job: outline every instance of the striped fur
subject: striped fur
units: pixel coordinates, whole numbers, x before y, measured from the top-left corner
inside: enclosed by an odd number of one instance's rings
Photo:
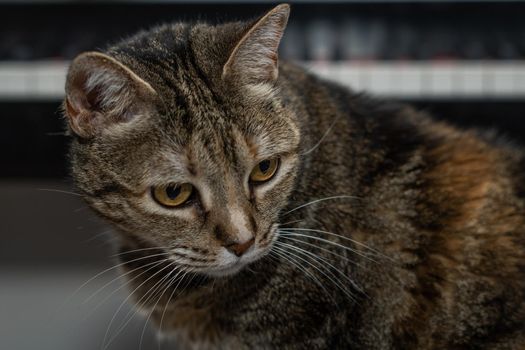
[[[91,128],[89,135],[75,132],[75,120],[82,105],[78,85],[69,85],[68,98],[77,98],[67,113],[74,135],[71,150],[72,172],[81,191],[94,210],[114,224],[121,238],[121,258],[129,271],[138,307],[150,312],[161,331],[176,337],[183,348],[398,349],[525,349],[525,160],[522,150],[495,137],[471,131],[462,131],[406,106],[376,100],[318,78],[293,64],[280,64],[277,75],[265,75],[273,66],[264,61],[264,74],[244,65],[230,66],[243,41],[258,42],[250,33],[267,34],[265,50],[276,50],[284,21],[259,21],[212,26],[204,23],[181,23],[165,25],[138,34],[111,47],[103,53],[151,87],[152,93],[136,82],[98,93],[108,99],[125,97],[125,106],[135,112],[138,90],[141,112],[124,119],[108,116],[100,128]],[[188,181],[199,189],[199,198],[190,207],[174,210],[163,209],[151,200],[149,187],[174,181]],[[245,264],[226,270],[217,267],[233,259],[220,244],[222,237],[237,234],[255,236],[258,252],[247,259]],[[248,186],[247,175],[259,160],[279,155],[282,161],[275,179],[257,189]],[[144,298],[166,275],[176,282],[149,298]],[[69,81],[92,72],[83,65],[71,67]],[[224,78],[225,64],[227,73],[234,68],[237,75],[252,74],[249,80]],[[90,87],[109,82],[97,72],[87,83]],[[273,9],[269,16],[288,17],[287,5]],[[151,263],[168,257],[170,262],[160,263],[153,269]],[[261,73],[263,78],[254,83],[253,76]],[[119,71],[127,80],[132,75]]]

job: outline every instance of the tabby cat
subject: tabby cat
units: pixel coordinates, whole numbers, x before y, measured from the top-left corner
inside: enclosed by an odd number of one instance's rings
[[[462,131],[404,105],[384,102],[321,79],[293,64],[278,64],[277,50],[289,16],[289,6],[283,3],[253,22],[236,22],[219,25],[180,23],[165,25],[138,34],[100,52],[81,53],[72,63],[67,78],[64,107],[72,137],[71,153],[72,172],[85,199],[96,212],[113,224],[120,239],[120,255],[136,307],[148,315],[162,333],[175,337],[180,349],[242,349],[265,348],[314,349],[525,349],[525,158],[522,150],[494,136],[473,131]]]

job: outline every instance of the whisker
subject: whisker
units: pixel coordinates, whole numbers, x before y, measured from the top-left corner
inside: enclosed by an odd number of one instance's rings
[[[142,306],[147,304],[154,296],[157,291],[160,290],[167,280],[170,280],[170,276],[173,271],[173,269],[164,276],[151,287],[148,290],[140,299],[140,300],[136,302],[134,307],[129,310],[124,317],[124,320],[118,328],[116,332],[109,340],[104,349],[106,349],[119,335],[126,327],[131,321],[138,313],[139,307],[141,307],[140,303],[142,303]],[[134,290],[128,297],[124,302],[132,296],[136,290]],[[108,333],[111,327],[111,322],[108,327],[107,331]],[[166,266],[167,267],[173,265],[173,262]],[[119,310],[118,309],[114,316],[118,314]],[[180,269],[177,274],[181,272]]]
[[[314,200],[310,202],[303,204],[288,211],[281,215],[285,216],[295,211],[305,207],[311,205],[324,201],[336,199],[362,199],[359,197],[348,195],[337,195],[339,196],[334,196],[326,197]]]
[[[285,230],[298,231],[315,232],[329,235],[343,239],[369,250],[375,253],[381,257],[385,258],[393,262],[395,262],[396,261],[392,258],[370,247],[365,244],[345,236],[331,232],[327,231],[314,229],[304,228],[291,228],[289,227],[284,229],[287,229]]]
[[[356,289],[360,292],[366,295],[365,293],[360,286],[356,285],[358,284],[350,278],[343,272],[332,264],[325,258],[321,256],[315,254],[305,249],[295,246],[294,245],[282,242],[278,242],[279,245],[282,246],[288,247],[300,253],[302,252],[303,255],[307,255],[311,257],[315,260],[317,259],[322,261],[323,263],[327,265],[333,269],[337,272],[344,278]]]
[[[119,275],[110,281],[105,284],[87,298],[83,303],[87,303],[99,293],[103,290],[108,286],[113,283],[117,280],[130,274],[131,274],[136,271],[144,268],[150,266],[150,267],[136,276],[135,277],[134,279],[141,276],[142,274],[146,273],[157,266],[163,263],[166,260],[162,260],[160,261],[156,261],[145,264]],[[122,288],[124,284],[118,288],[113,292],[115,292]]]
[[[39,187],[38,191],[42,191],[53,192],[59,193],[72,195],[82,197],[82,195],[81,194],[69,191],[56,189],[40,188]]]
[[[284,223],[280,223],[279,226],[287,225],[297,223],[304,221],[305,220],[299,219],[301,220],[295,220]]]
[[[112,231],[112,229],[107,229],[89,238],[88,238],[81,242],[84,243],[88,243],[94,241],[103,236],[106,235]]]
[[[363,265],[354,260],[350,259],[347,257],[339,254],[331,250],[299,239],[289,237],[286,235],[281,235],[282,238],[288,240],[297,242],[302,244],[307,245],[325,252],[329,253],[342,259],[350,263],[360,267],[365,268]]]
[[[322,238],[315,236],[305,234],[297,233],[291,231],[279,230],[279,234],[283,236],[287,236],[285,235],[292,236],[303,237],[313,239],[339,247],[339,248],[347,250],[375,263],[379,262],[375,260],[364,254],[359,251],[344,245]]]
[[[122,308],[134,293],[135,293],[146,283],[154,277],[169,267],[171,267],[174,263],[172,262],[167,265],[156,272],[150,276],[132,291],[119,306],[115,313],[110,321],[102,342],[102,346],[104,350],[106,350],[109,346],[116,338],[127,324],[131,321],[129,320],[116,332],[118,333],[111,338],[107,344],[106,341],[108,338],[109,332],[114,321],[116,317]],[[148,296],[149,290],[141,299],[137,304],[138,305],[147,294]],[[156,286],[162,279],[160,281],[156,282],[150,290]],[[130,315],[128,311],[128,313],[125,318]]]
[[[273,248],[280,250],[283,254],[287,254],[292,255],[299,259],[303,261],[310,266],[316,269],[317,270],[327,278],[346,295],[352,300],[355,301],[357,300],[354,297],[346,288],[342,287],[340,282],[336,281],[329,276],[323,271],[311,262],[300,256],[288,250],[281,247],[276,246]],[[276,242],[276,244],[278,243],[280,242]]]
[[[164,306],[159,328],[159,330],[162,330],[162,324],[164,317],[166,311],[169,304],[169,302],[173,297],[174,294],[177,290],[181,282],[184,280],[188,273],[193,273],[193,271],[191,270],[187,270],[181,278],[166,301],[166,303]],[[194,278],[195,278],[196,274],[194,273],[182,289],[177,295],[177,297],[181,295],[187,287],[189,285],[190,285]],[[157,304],[156,304],[152,310],[144,327],[143,330],[141,337],[140,344],[140,350],[142,346],[143,335],[144,336],[145,327],[154,309],[156,308]],[[160,348],[160,344],[159,342],[159,346]]]
[[[195,262],[208,263],[214,260],[211,258],[204,258],[200,255],[195,256],[191,255],[186,252],[175,251],[174,249],[178,249],[178,247],[149,247],[147,248],[143,248],[132,250],[121,252],[113,255],[110,257],[119,257],[124,255],[142,251],[151,250],[165,250],[165,253],[170,256],[188,260]],[[199,266],[209,266],[204,264],[202,265],[196,265]]]
[[[185,271],[184,275],[181,278],[177,284],[174,288],[168,299],[168,301],[172,299],[180,284],[185,277],[189,271]],[[159,330],[162,331],[162,325],[165,314],[165,313],[167,310],[168,302],[167,302],[164,307],[163,314],[162,312],[161,319],[159,325]]]
[[[155,266],[150,266],[144,271],[140,273],[136,276],[128,280],[124,283],[119,286],[108,295],[100,302],[93,308],[91,310],[88,315],[84,316],[84,320],[88,319],[100,307],[105,304],[107,300],[120,290],[127,286],[131,282],[135,280],[144,274],[159,266],[167,261],[167,259],[158,261],[144,265],[138,267],[125,273],[126,274],[119,275],[111,281],[94,293],[90,298],[94,297],[98,293],[111,283],[127,275],[143,268],[149,265],[153,264]],[[87,303],[87,299],[84,303]]]
[[[185,259],[192,262],[203,263],[209,263],[214,261],[214,259],[209,257],[204,257],[201,255],[196,254],[192,254],[187,252],[174,251],[174,249],[173,249],[169,251],[170,255],[180,258]]]
[[[335,125],[336,123],[339,119],[339,117],[336,117],[323,135],[315,145],[311,148],[305,152],[300,155],[307,155],[312,152],[319,147],[324,140],[328,135]]]
[[[150,319],[158,304],[162,299],[163,296],[169,289],[173,284],[176,279],[177,275],[174,278],[170,279],[168,283],[152,308],[144,324],[141,335],[139,345],[139,349],[142,349],[142,345],[143,339],[145,333],[146,327]],[[183,280],[184,276],[189,272],[187,270],[179,282]],[[169,299],[168,299],[165,306],[169,303]],[[170,295],[170,300],[172,296],[173,295]]]
[[[83,288],[91,282],[102,275],[120,267],[130,263],[142,260],[159,256],[166,255],[166,253],[161,253],[163,254],[155,254],[143,257],[138,258],[128,261],[120,263],[104,270],[98,273],[94,276],[89,279],[85,282],[79,287],[69,296],[67,297],[58,309],[60,310],[62,308]]]
[[[110,257],[119,257],[123,255],[129,254],[141,251],[152,250],[165,250],[172,249],[169,247],[150,247],[146,248],[143,248],[131,250],[126,251],[111,255]]]
[[[289,262],[292,266],[296,268],[303,273],[323,290],[336,306],[337,304],[334,298],[325,287],[318,278],[305,268],[296,262],[291,258],[290,258],[278,251],[271,249],[269,256],[270,257],[275,260],[280,258],[285,260]],[[277,261],[280,262],[280,260]]]

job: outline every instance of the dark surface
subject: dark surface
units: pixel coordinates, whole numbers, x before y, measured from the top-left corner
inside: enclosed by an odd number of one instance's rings
[[[525,22],[521,19],[525,9],[525,2],[439,3],[426,2],[417,4],[395,3],[326,3],[314,4],[308,3],[294,4],[288,32],[291,40],[284,39],[283,46],[294,46],[280,53],[284,57],[299,59],[319,59],[317,53],[320,45],[330,45],[327,59],[503,59],[519,59],[525,57]],[[227,3],[200,4],[160,3],[155,4],[137,3],[96,3],[71,3],[30,5],[2,5],[0,13],[0,60],[70,59],[82,51],[100,48],[142,29],[161,23],[183,20],[204,20],[215,23],[233,19],[244,19],[258,16],[270,8],[272,4],[237,4],[233,6]]]
[[[0,140],[0,159],[2,159],[1,177],[6,178],[22,177],[29,178],[65,178],[67,173],[66,164],[66,151],[68,139],[64,134],[64,124],[59,111],[59,103],[55,102],[49,103],[24,102],[14,103],[4,103],[0,104],[1,135]]]

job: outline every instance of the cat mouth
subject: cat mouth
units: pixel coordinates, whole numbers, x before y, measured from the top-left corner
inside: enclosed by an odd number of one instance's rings
[[[233,264],[229,266],[221,267],[217,267],[209,270],[205,272],[212,277],[223,277],[230,276],[236,274],[242,270],[247,264],[238,262]]]
[[[264,255],[262,248],[251,248],[246,254],[240,257],[234,257],[236,258],[229,257],[229,259],[236,259],[212,268],[206,271],[207,274],[214,277],[223,277],[233,275],[241,271],[245,267],[251,263],[257,260]]]
[[[243,255],[239,257],[233,257],[230,253],[222,258],[229,262],[217,266],[207,270],[206,273],[213,277],[221,277],[230,276],[235,274],[239,272],[245,267],[254,262],[260,259],[266,255],[270,249],[268,245],[262,245],[257,246],[253,246]],[[274,231],[274,226],[269,229],[269,235],[273,229]]]
[[[258,261],[269,253],[274,240],[278,225],[276,224],[271,225],[266,234],[262,235],[262,239],[259,240],[245,252],[240,256],[236,256],[225,249],[219,252],[216,258],[216,263],[203,269],[199,269],[199,272],[210,277],[222,277],[231,276],[240,272],[244,268],[254,262]]]

